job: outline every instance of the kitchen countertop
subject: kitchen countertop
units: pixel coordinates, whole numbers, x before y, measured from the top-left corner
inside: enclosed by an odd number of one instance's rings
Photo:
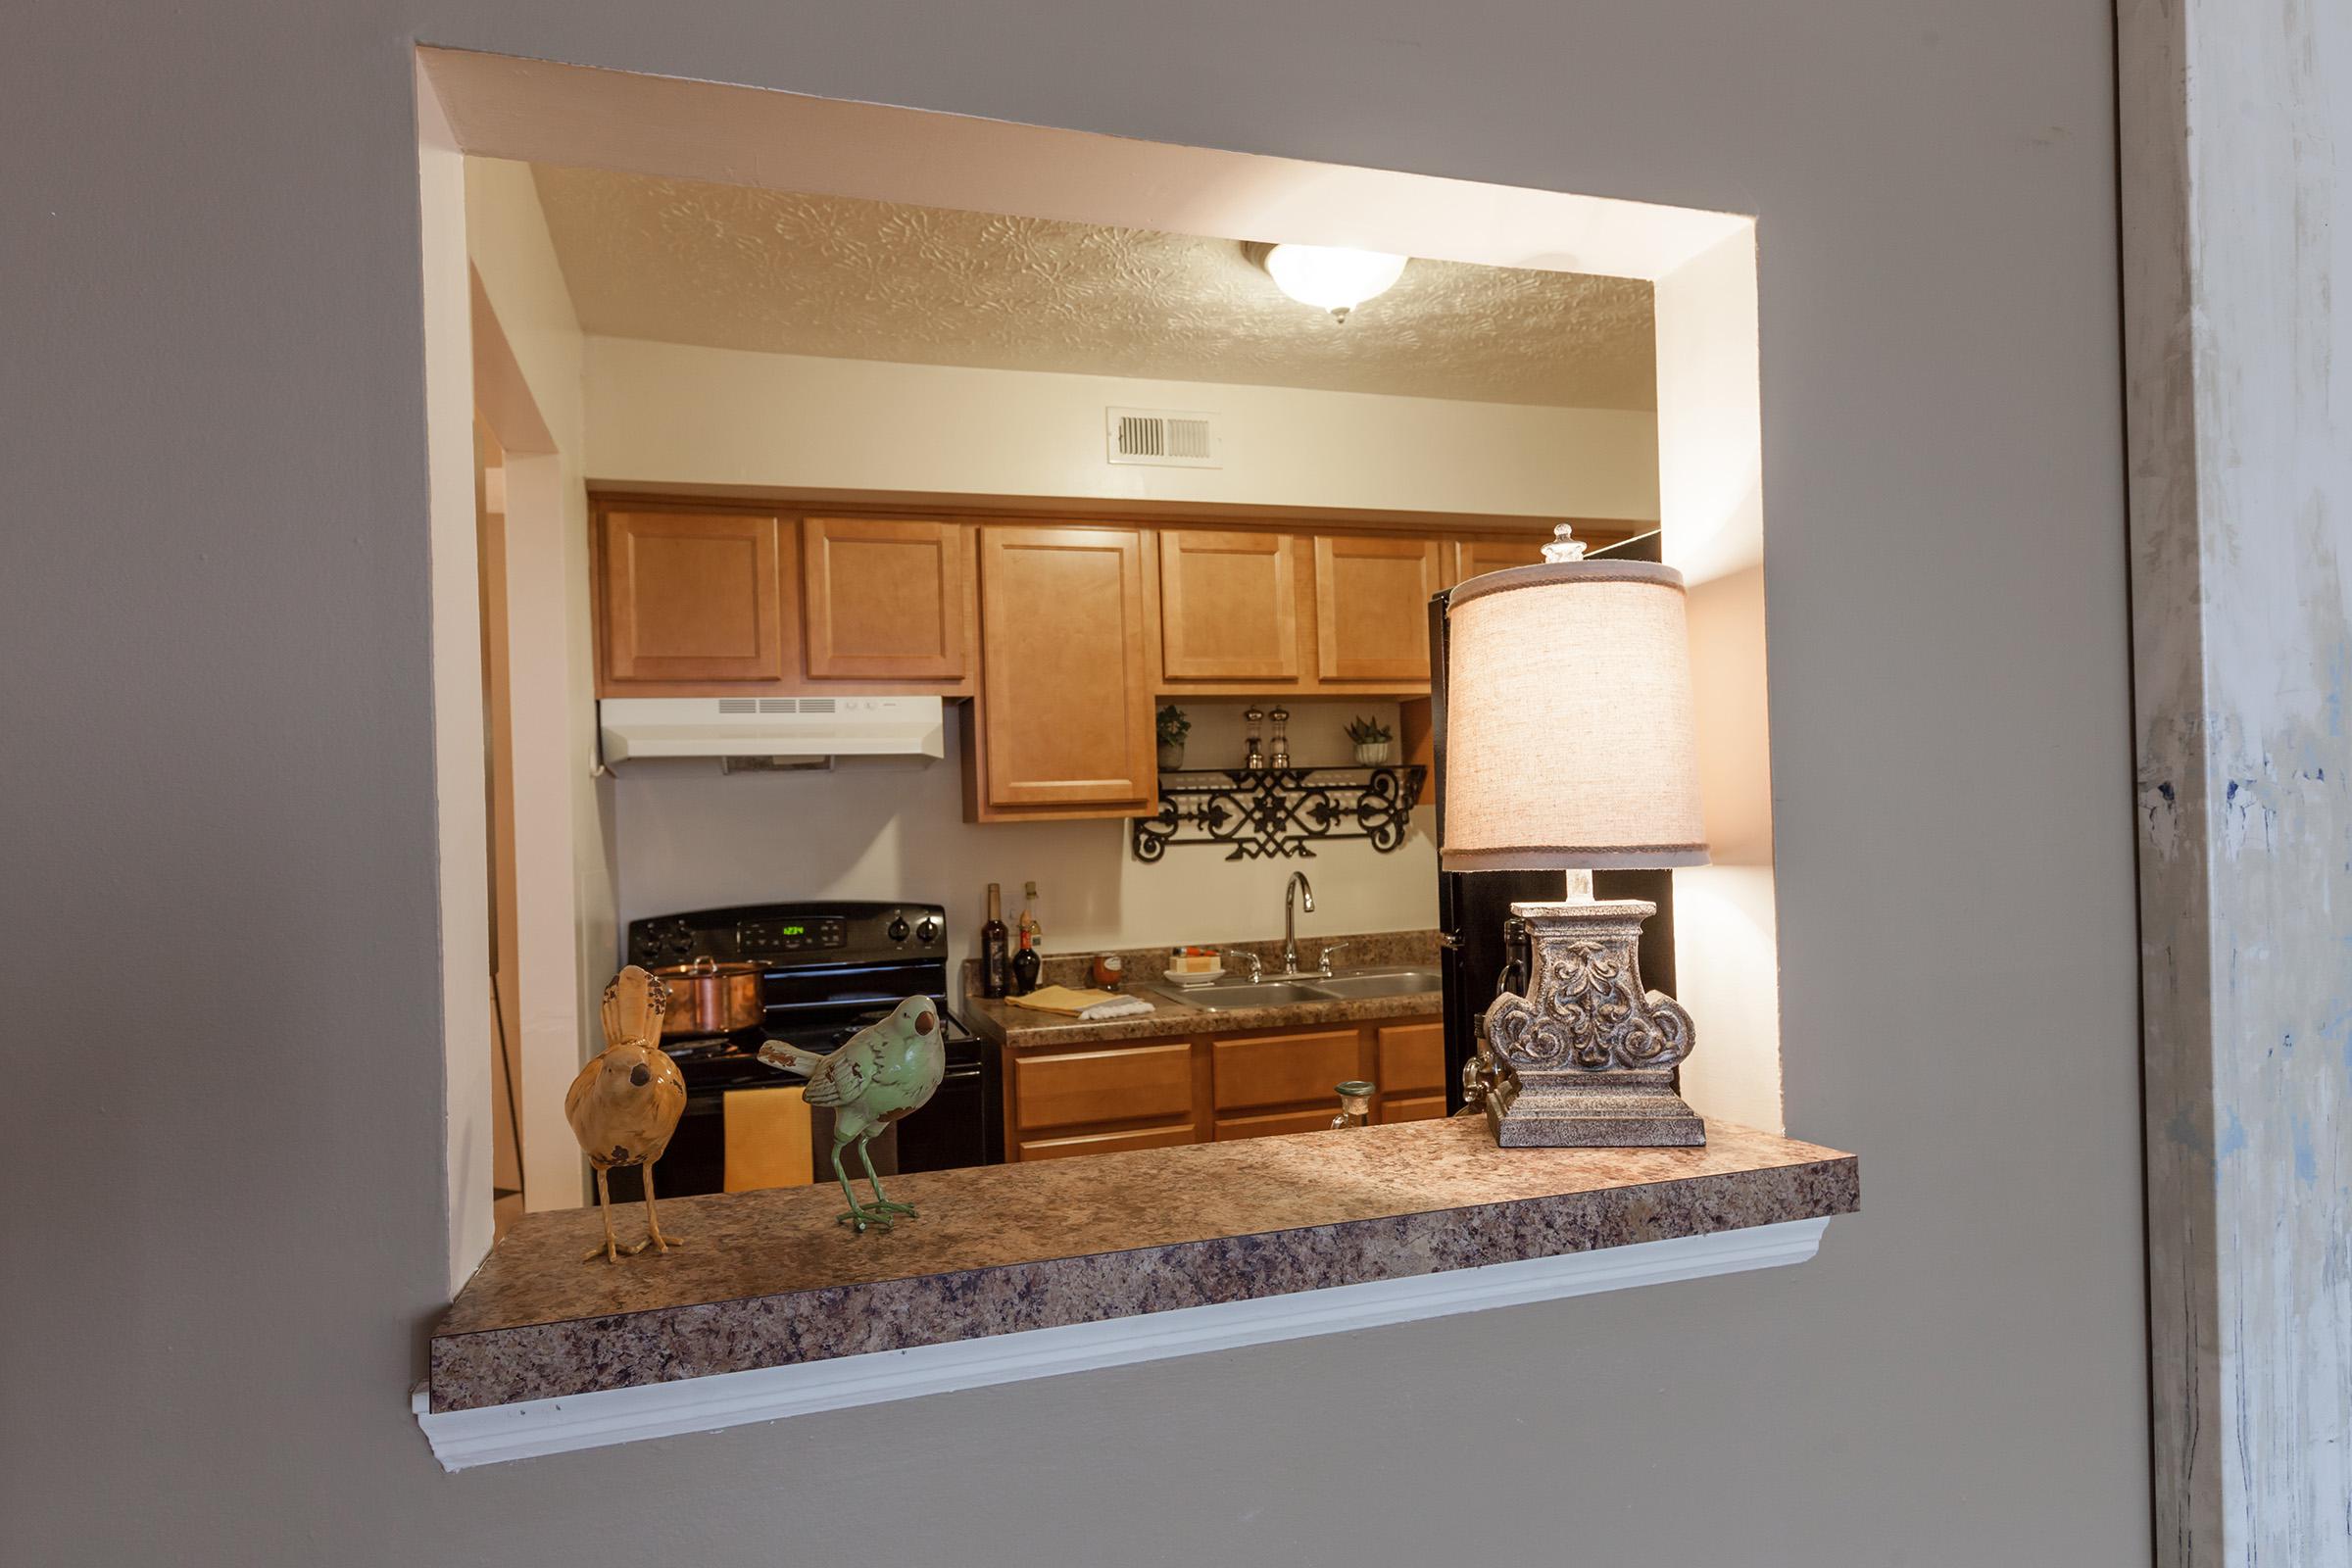
[[[448,1412],[954,1342],[1834,1215],[1859,1206],[1854,1156],[1719,1122],[1702,1149],[1499,1151],[1480,1118],[1462,1118],[893,1177],[891,1195],[923,1210],[892,1231],[855,1235],[834,1223],[838,1190],[808,1187],[665,1200],[664,1225],[690,1239],[680,1250],[609,1263],[580,1257],[602,1233],[594,1208],[526,1214],[498,1245],[432,1333],[427,1407]],[[614,1211],[625,1241],[642,1233],[632,1205]]]
[[[1007,1049],[1153,1038],[1197,1034],[1298,1028],[1318,1024],[1439,1015],[1442,994],[1437,991],[1401,996],[1285,1004],[1214,1010],[1196,1006],[1130,985],[1125,992],[1152,1004],[1152,1012],[1092,1022],[1024,1008],[1010,1003],[971,996],[956,1010],[958,1017],[979,1037]]]
[[[1404,996],[1285,1004],[1212,1010],[1174,1000],[1158,992],[1166,949],[1123,952],[1128,977],[1122,992],[1152,1004],[1152,1013],[1093,1022],[1034,1010],[979,995],[967,960],[964,995],[955,1013],[979,1037],[1008,1049],[1302,1027],[1320,1024],[1439,1015],[1443,994],[1437,990]],[[1364,968],[1438,967],[1437,933],[1425,930],[1299,938],[1300,962],[1312,966],[1326,944],[1347,946],[1340,972]],[[1040,983],[1086,988],[1093,955],[1048,956]],[[1269,977],[1280,969],[1280,941],[1224,944],[1224,956],[1257,951]]]

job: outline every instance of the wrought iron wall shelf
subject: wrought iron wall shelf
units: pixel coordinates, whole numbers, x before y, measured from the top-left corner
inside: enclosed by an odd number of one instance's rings
[[[1409,765],[1162,771],[1159,776],[1160,808],[1156,816],[1134,820],[1131,843],[1137,860],[1155,862],[1173,844],[1213,844],[1227,847],[1226,860],[1313,857],[1315,842],[1367,839],[1377,853],[1394,852],[1402,842],[1426,776],[1425,766]]]

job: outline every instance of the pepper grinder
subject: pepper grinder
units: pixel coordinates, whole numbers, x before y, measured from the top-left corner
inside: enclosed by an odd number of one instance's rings
[[[1246,758],[1244,765],[1246,770],[1258,770],[1267,764],[1261,745],[1261,727],[1267,714],[1253,703],[1243,714],[1246,725]]]
[[[1287,769],[1291,764],[1287,736],[1287,722],[1290,715],[1287,708],[1277,705],[1269,715],[1272,726],[1270,766],[1275,769]]]

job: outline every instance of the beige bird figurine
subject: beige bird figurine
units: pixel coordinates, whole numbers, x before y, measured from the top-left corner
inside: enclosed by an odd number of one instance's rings
[[[943,1080],[947,1054],[938,1010],[927,996],[905,999],[887,1017],[859,1031],[831,1054],[823,1055],[775,1040],[760,1048],[759,1059],[781,1069],[808,1074],[804,1100],[811,1106],[834,1108],[832,1165],[850,1206],[837,1217],[860,1235],[872,1224],[889,1230],[896,1215],[915,1216],[915,1206],[886,1199],[866,1149],[867,1143],[893,1123],[929,1102]],[[872,1204],[861,1203],[844,1169],[842,1152],[854,1143],[875,1197]]]
[[[668,1000],[666,988],[644,968],[632,965],[623,968],[604,993],[602,1016],[609,1047],[584,1066],[565,1095],[565,1116],[595,1172],[605,1242],[585,1254],[590,1261],[601,1255],[611,1262],[653,1247],[660,1253],[685,1240],[660,1230],[653,1172],[679,1121],[687,1097],[679,1067],[660,1048],[662,1017]],[[611,1216],[608,1172],[614,1167],[641,1165],[649,1234],[647,1240],[627,1249],[617,1245]]]

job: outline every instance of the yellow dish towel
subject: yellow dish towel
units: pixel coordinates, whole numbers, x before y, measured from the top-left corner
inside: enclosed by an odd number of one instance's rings
[[[1026,995],[1004,999],[1015,1005],[1050,1013],[1075,1016],[1088,1007],[1117,1000],[1113,993],[1093,989],[1081,990],[1055,985],[1042,988]]]
[[[811,1151],[811,1114],[799,1085],[726,1092],[721,1104],[724,1135],[723,1191],[730,1193],[811,1184],[813,1177]]]

